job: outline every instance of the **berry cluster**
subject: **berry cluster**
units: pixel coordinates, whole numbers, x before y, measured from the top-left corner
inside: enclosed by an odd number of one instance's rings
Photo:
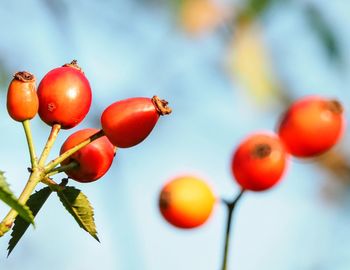
[[[160,115],[168,114],[172,111],[167,106],[167,102],[155,97],[151,98],[131,98],[113,103],[102,113],[101,120],[102,130],[92,129],[86,129],[80,130],[69,136],[62,146],[60,151],[61,155],[89,138],[96,137],[90,144],[72,154],[60,163],[66,167],[66,172],[69,177],[80,182],[89,182],[97,180],[105,174],[111,166],[117,147],[122,148],[135,146],[144,140],[150,133],[156,124]],[[57,129],[69,129],[74,127],[82,121],[89,111],[92,99],[92,95],[89,82],[76,61],[72,62],[50,71],[44,76],[36,90],[34,75],[28,72],[17,72],[9,86],[7,98],[7,108],[10,116],[16,121],[22,122],[32,119],[38,113],[41,119],[47,124]]]
[[[278,124],[277,132],[259,132],[251,134],[240,143],[233,153],[231,163],[232,175],[242,190],[233,201],[222,200],[228,208],[229,212],[227,223],[225,250],[223,265],[222,269],[226,269],[228,245],[231,220],[233,211],[236,204],[246,190],[258,192],[272,188],[283,178],[291,155],[298,158],[312,158],[322,154],[335,145],[341,137],[345,128],[345,120],[342,106],[337,100],[331,100],[318,96],[307,96],[293,103],[282,116]],[[210,187],[201,179],[191,176],[180,176],[165,184],[160,193],[159,206],[161,214],[168,222],[176,227],[186,229],[199,227],[209,219],[216,200]]]
[[[77,221],[79,225],[97,239],[92,210],[85,196],[77,189],[67,186],[68,179],[72,179],[84,183],[95,181],[103,176],[111,167],[117,148],[126,148],[134,146],[142,142],[152,131],[160,116],[170,114],[171,110],[165,100],[161,100],[156,95],[152,98],[136,97],[115,102],[106,108],[101,115],[101,129],[89,128],[76,131],[67,138],[61,147],[59,156],[46,164],[46,160],[57,136],[61,129],[70,129],[80,124],[89,111],[92,99],[92,92],[88,79],[75,60],[70,63],[49,71],[41,80],[36,91],[36,80],[34,75],[25,71],[16,73],[8,88],[7,99],[7,109],[10,116],[16,121],[23,123],[28,144],[31,162],[30,175],[28,182],[17,201],[9,189],[2,188],[0,182],[0,192],[6,193],[12,198],[12,202],[4,201],[13,208],[0,224],[0,236],[7,233],[15,221],[14,235],[18,234],[15,219],[22,218],[29,223],[33,221],[37,211],[38,201],[43,200],[46,191],[57,193],[65,207]],[[43,122],[51,127],[51,132],[40,156],[36,155],[29,122],[37,113]],[[65,172],[69,178],[62,178],[62,184],[57,184],[51,177],[55,174]],[[49,186],[38,192],[32,194],[35,188],[40,182]],[[11,206],[16,205],[16,210]]]
[[[261,132],[250,135],[242,141],[234,152],[231,164],[232,174],[242,190],[263,191],[272,187],[280,181],[285,172],[290,154],[299,158],[312,158],[324,153],[336,144],[343,134],[345,123],[342,105],[337,100],[331,100],[318,96],[308,96],[293,103],[283,115],[279,123],[276,134],[272,132]],[[210,189],[203,181],[192,176],[183,176],[173,180],[165,185],[160,194],[159,204],[161,213],[168,222],[178,227],[185,228],[191,228],[196,227],[204,223],[210,215],[215,200]]]

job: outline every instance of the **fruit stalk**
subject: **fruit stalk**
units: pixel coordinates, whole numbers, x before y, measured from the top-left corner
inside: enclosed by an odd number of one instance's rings
[[[26,138],[29,150],[31,163],[31,168],[33,169],[38,166],[37,162],[37,159],[34,145],[31,130],[30,126],[30,122],[29,120],[25,120],[22,122],[25,133]]]
[[[48,139],[43,151],[39,159],[39,166],[43,166],[47,158],[54,143],[61,128],[61,125],[57,124],[53,125]]]
[[[221,270],[227,270],[228,253],[229,249],[230,237],[231,231],[231,227],[232,219],[235,207],[237,204],[237,203],[242,196],[244,192],[243,188],[233,201],[229,201],[223,200],[223,202],[226,206],[228,210],[227,222],[226,224],[225,243],[223,256],[223,260]]]
[[[53,169],[61,162],[80,149],[95,140],[105,135],[104,134],[103,129],[94,134],[84,141],[67,151],[57,158],[48,163],[46,167],[41,166],[45,161],[52,147],[55,140],[60,129],[60,125],[53,125],[51,132],[45,147],[42,153],[37,166],[32,168],[30,176],[21,194],[18,199],[18,202],[22,204],[26,204],[30,196],[33,192],[38,183],[42,181],[46,184],[50,184],[48,182],[42,179],[48,179],[47,174]],[[15,210],[11,209],[5,217],[0,224],[0,237],[10,230],[12,226],[14,221],[18,214]]]
[[[105,135],[102,129],[100,130],[91,136],[74,147],[73,147],[65,152],[61,155],[47,164],[44,168],[45,173],[49,173],[52,170],[59,164],[64,160],[79,150],[93,141]]]
[[[69,164],[60,166],[58,167],[56,167],[46,174],[47,177],[50,177],[54,175],[59,173],[64,172],[71,169],[77,168],[80,165],[75,161],[70,162]]]
[[[43,183],[49,186],[52,191],[55,192],[59,192],[65,189],[66,184],[67,186],[68,180],[67,178],[62,179],[62,182],[59,184],[57,183],[49,177],[47,176],[40,181]]]

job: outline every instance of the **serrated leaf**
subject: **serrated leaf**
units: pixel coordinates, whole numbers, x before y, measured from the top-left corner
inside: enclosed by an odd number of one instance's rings
[[[4,176],[4,172],[0,171],[0,200],[1,200],[17,212],[23,219],[30,223],[34,224],[34,217],[28,206],[19,203],[16,197],[10,189],[8,184]]]
[[[63,190],[56,193],[60,199],[60,200],[65,207],[68,212],[72,215],[80,227],[86,231],[99,242],[97,235],[96,226],[94,220],[94,214],[93,209],[85,194],[82,193],[81,190],[77,189],[74,187],[67,187]]]
[[[9,256],[30,225],[26,220],[19,216],[15,219],[15,220],[11,235],[11,238],[9,242],[8,248],[8,255],[6,256]],[[35,217],[52,192],[50,188],[46,187],[38,191],[31,195],[28,201],[27,200],[27,205],[30,209]]]

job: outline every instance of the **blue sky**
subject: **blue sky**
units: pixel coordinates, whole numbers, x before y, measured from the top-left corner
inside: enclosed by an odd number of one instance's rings
[[[8,259],[5,255],[9,234],[0,239],[0,268],[8,270],[26,269],[77,270],[96,269],[119,270],[169,270],[218,269],[222,254],[225,219],[225,208],[217,203],[210,221],[197,230],[183,231],[173,228],[162,219],[157,208],[158,193],[164,182],[178,174],[191,173],[201,176],[211,185],[218,197],[230,198],[239,191],[232,178],[229,167],[232,151],[243,137],[256,130],[273,129],[280,114],[284,109],[280,106],[258,107],[238,83],[232,81],[225,72],[224,61],[227,45],[218,33],[194,39],[179,30],[166,7],[143,4],[139,1],[62,1],[66,6],[53,12],[43,1],[6,1],[0,11],[0,61],[8,70],[6,85],[15,71],[24,69],[32,72],[40,79],[51,69],[74,59],[78,60],[91,84],[93,92],[93,103],[89,115],[79,127],[61,132],[52,154],[53,158],[68,135],[83,127],[99,127],[99,116],[105,107],[114,101],[133,96],[159,96],[168,100],[173,110],[173,115],[162,118],[147,140],[134,148],[119,150],[110,172],[99,181],[89,184],[69,183],[83,190],[94,207],[100,244],[79,228],[70,215],[66,213],[56,196],[52,196],[37,217],[37,229],[30,229]],[[311,163],[293,160],[286,176],[276,188],[264,193],[248,193],[243,198],[234,217],[229,269],[258,270],[344,270],[350,267],[350,242],[349,187]],[[333,1],[314,1],[331,24],[343,50],[346,64],[341,73],[328,62],[320,45],[306,24],[301,8],[305,1],[295,1],[293,5],[273,8],[263,21],[264,36],[279,74],[292,87],[294,97],[317,93],[337,97],[344,102],[345,110],[349,109],[349,55],[350,37],[349,2],[338,0]],[[26,154],[26,146],[21,125],[12,121],[6,114],[6,90],[0,93],[1,142],[0,168],[5,171],[13,190],[19,194],[26,180],[29,160]],[[37,118],[32,121],[34,138],[39,150],[43,145],[50,129]],[[4,216],[8,208],[0,203],[0,214]]]

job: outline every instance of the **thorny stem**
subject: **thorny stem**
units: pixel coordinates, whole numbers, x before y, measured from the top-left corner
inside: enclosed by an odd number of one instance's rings
[[[52,127],[51,131],[45,146],[41,155],[39,159],[39,166],[43,166],[47,158],[54,143],[61,128],[61,125],[57,124],[54,124]]]
[[[49,173],[52,170],[60,163],[67,158],[79,150],[93,141],[105,135],[102,129],[100,130],[82,142],[68,150],[55,159],[48,163],[44,168],[45,173]]]
[[[79,167],[79,163],[75,161],[70,162],[69,164],[57,167],[53,169],[45,175],[48,177],[50,177],[56,174],[63,172]]]
[[[242,196],[244,192],[244,190],[241,190],[239,194],[237,196],[233,201],[230,201],[222,200],[225,205],[227,206],[228,212],[226,227],[225,242],[224,252],[222,265],[221,270],[227,270],[227,263],[229,247],[230,236],[232,219],[233,213],[236,205],[239,200]]]
[[[26,120],[22,122],[24,129],[28,146],[30,155],[31,165],[31,169],[33,169],[38,166],[37,162],[37,159],[35,149],[31,132],[30,124],[30,120]]]

